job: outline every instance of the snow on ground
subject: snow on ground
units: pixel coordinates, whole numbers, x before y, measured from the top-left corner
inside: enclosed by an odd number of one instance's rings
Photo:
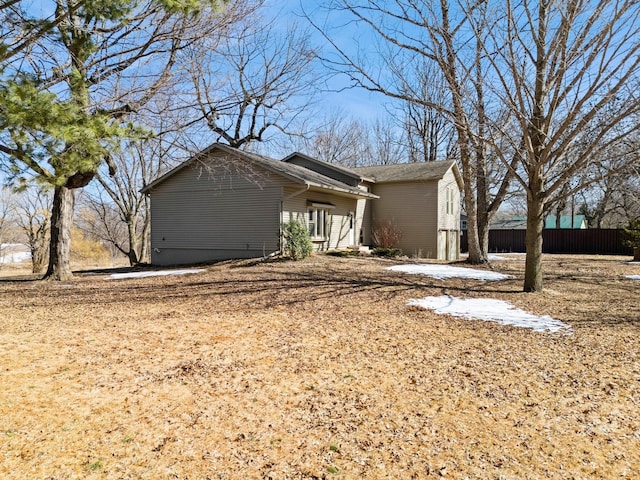
[[[397,271],[412,274],[426,275],[436,279],[459,278],[466,278],[471,279],[496,281],[511,278],[511,276],[496,272],[460,267],[454,267],[449,265],[437,264],[410,264],[408,265],[399,265],[388,267],[388,270]]]
[[[21,263],[19,262],[27,261],[31,259],[31,255],[29,251],[27,246],[22,244],[0,244],[0,264]]]
[[[416,306],[432,310],[438,314],[446,314],[458,317],[496,322],[505,325],[511,325],[521,327],[530,328],[536,331],[544,331],[555,332],[570,329],[570,326],[549,316],[538,316],[516,308],[507,302],[493,299],[463,299],[450,296],[442,296],[438,297],[426,297],[422,299],[412,299],[407,304],[411,306]]]
[[[630,275],[628,276],[625,277],[632,280],[640,280],[640,275]]]
[[[110,275],[107,279],[115,279],[138,278],[142,278],[155,276],[178,275],[197,273],[204,271],[204,269],[189,269],[187,270],[172,270],[150,271],[139,272],[119,273]]]
[[[524,260],[526,254],[517,252],[505,252],[500,254],[493,253],[489,253],[487,259],[490,261],[503,261]],[[468,258],[468,253],[462,253],[460,256],[461,259],[465,259]]]

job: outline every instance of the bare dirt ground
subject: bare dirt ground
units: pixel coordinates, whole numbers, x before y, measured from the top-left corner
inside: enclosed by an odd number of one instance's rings
[[[0,282],[0,479],[418,479],[590,479],[637,478],[640,474],[640,283],[624,276],[640,274],[640,265],[626,265],[624,257],[545,256],[546,292],[521,294],[523,260],[492,262],[492,269],[516,276],[506,281],[440,280],[385,271],[392,261],[319,255],[301,262],[229,262],[205,267],[205,273],[110,281],[104,273],[81,274],[72,283],[46,283],[11,277]],[[503,299],[537,315],[550,315],[572,326],[571,334],[552,334],[445,316],[405,305],[409,299],[442,294]]]

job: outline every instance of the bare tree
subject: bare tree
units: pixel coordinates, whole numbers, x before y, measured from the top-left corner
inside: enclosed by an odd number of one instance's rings
[[[603,166],[597,165],[593,167],[597,170],[593,175],[600,179],[578,194],[580,199],[578,207],[579,212],[587,218],[590,227],[601,228],[621,228],[629,224],[631,220],[640,219],[640,165],[632,164],[613,175],[609,175],[602,171]]]
[[[46,266],[49,245],[50,223],[52,195],[50,189],[43,187],[32,186],[19,193],[20,197],[20,201],[16,204],[16,221],[18,226],[22,231],[24,235],[31,254],[32,268],[32,273],[42,273]]]
[[[407,160],[409,155],[403,137],[406,133],[397,127],[390,119],[384,120],[377,118],[372,125],[369,126],[368,133],[363,139],[366,144],[367,155],[358,166],[375,165],[388,165],[401,163]]]
[[[0,191],[0,269],[3,263],[2,261],[3,253],[5,249],[5,245],[11,238],[11,230],[10,225],[15,209],[15,203],[12,192],[10,192],[8,188],[1,188]]]
[[[490,76],[499,87],[494,91],[515,121],[511,131],[502,130],[505,136],[510,136],[514,145],[523,142],[524,148],[520,161],[521,169],[511,169],[527,196],[527,250],[524,291],[540,291],[543,287],[542,256],[542,234],[545,212],[559,200],[584,188],[586,183],[581,182],[572,188],[564,188],[568,181],[587,168],[603,152],[615,150],[623,163],[637,162],[637,150],[625,148],[625,140],[640,128],[637,118],[640,106],[635,88],[640,70],[640,10],[635,0],[516,2],[507,0],[482,45],[484,54],[491,62],[492,70]]]
[[[150,183],[173,165],[169,159],[182,152],[174,146],[170,132],[162,131],[159,135],[147,140],[131,144],[128,148],[114,155],[113,159],[119,170],[113,175],[109,175],[105,168],[101,169],[96,177],[101,188],[85,191],[81,200],[87,217],[81,223],[81,228],[93,237],[113,247],[128,258],[131,266],[149,260],[150,230],[150,205],[148,197],[140,192],[141,188]]]
[[[314,122],[305,129],[313,133],[298,137],[292,142],[293,148],[306,153],[311,156],[327,162],[341,165],[349,168],[372,165],[382,165],[400,163],[407,159],[407,150],[402,137],[404,132],[390,120],[377,119],[371,123],[351,118],[344,111],[336,110],[327,114],[319,121]]]
[[[343,112],[338,110],[326,114],[323,119],[312,128],[313,134],[297,139],[297,149],[326,162],[337,164],[347,167],[356,167],[362,165],[369,154],[367,146],[367,127],[361,122],[350,118]]]
[[[468,219],[469,263],[487,262],[489,221],[507,194],[512,172],[502,167],[498,175],[490,178],[489,162],[498,157],[494,150],[501,141],[498,137],[501,133],[494,125],[502,126],[511,120],[501,109],[491,108],[493,99],[485,85],[488,62],[482,46],[491,20],[486,2],[458,2],[457,8],[453,8],[448,0],[406,2],[401,0],[364,2],[357,0],[335,0],[330,3],[329,15],[349,15],[363,28],[369,29],[379,40],[379,49],[352,54],[352,50],[334,39],[339,36],[326,27],[329,22],[312,21],[334,48],[337,56],[325,56],[325,63],[335,70],[347,75],[353,84],[384,95],[435,111],[446,117],[456,134],[456,151],[463,175],[465,208]],[[424,78],[414,65],[433,66],[439,70],[446,93],[446,98],[432,98],[424,96]],[[519,149],[513,148],[511,166],[516,161]]]
[[[451,123],[441,110],[430,105],[444,105],[448,104],[446,83],[438,66],[432,62],[422,61],[416,65],[414,76],[416,84],[413,91],[420,92],[421,98],[428,99],[430,104],[401,101],[400,113],[406,136],[410,162],[431,161],[455,157],[455,132]]]
[[[119,147],[123,138],[136,138],[142,133],[125,119],[140,109],[171,80],[178,54],[203,35],[214,32],[220,24],[216,0],[176,2],[171,0],[123,1],[116,4],[93,0],[56,0],[52,8],[55,12],[56,23],[4,66],[1,93],[3,109],[0,119],[0,159],[12,176],[28,180],[33,177],[54,187],[51,223],[50,263],[44,278],[65,279],[72,277],[70,265],[70,232],[73,219],[74,191],[91,183],[101,162],[110,162],[110,151]],[[20,18],[18,27],[7,31],[9,45],[20,44],[20,32],[32,25],[49,21],[28,15]],[[27,2],[20,2],[22,12],[39,13],[39,9],[29,10]]]
[[[193,122],[204,121],[217,140],[238,148],[245,147],[252,142],[268,141],[272,132],[288,135],[298,133],[291,130],[299,116],[307,113],[321,77],[313,67],[316,51],[311,45],[309,34],[296,25],[280,26],[272,19],[263,18],[258,10],[248,15],[232,29],[224,39],[213,41],[205,37],[191,48],[187,68],[195,97],[193,106],[197,112]]]

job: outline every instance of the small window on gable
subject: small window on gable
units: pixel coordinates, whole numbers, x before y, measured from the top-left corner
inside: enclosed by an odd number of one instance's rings
[[[446,213],[450,215],[454,215],[454,190],[451,188],[447,188],[446,191]]]

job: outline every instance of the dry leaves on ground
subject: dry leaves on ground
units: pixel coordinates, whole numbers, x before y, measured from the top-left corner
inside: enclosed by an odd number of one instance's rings
[[[624,264],[621,257],[545,256],[546,291],[539,294],[521,294],[523,261],[494,262],[491,269],[516,276],[507,281],[438,280],[386,271],[391,261],[318,255],[301,262],[228,262],[209,266],[199,274],[107,281],[105,275],[81,274],[71,284],[12,280],[0,281],[0,477],[14,479],[151,479],[476,478],[480,479],[597,478],[635,478],[640,470],[640,308],[637,301],[639,284],[624,277],[640,273],[640,266]],[[550,315],[571,325],[572,334],[553,334],[453,318],[406,306],[408,299],[441,294],[502,299],[538,315]]]

